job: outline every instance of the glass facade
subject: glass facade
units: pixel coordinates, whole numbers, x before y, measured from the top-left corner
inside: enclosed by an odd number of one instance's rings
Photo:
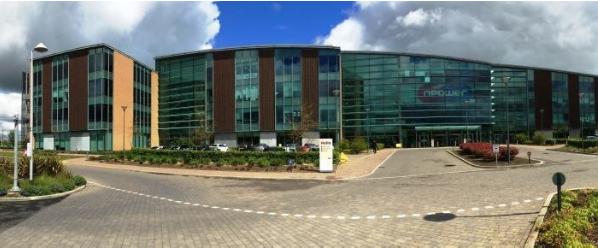
[[[259,131],[259,59],[258,50],[241,50],[235,52],[235,128],[236,132],[242,132]]]
[[[113,50],[104,47],[89,50],[88,59],[88,129],[90,133],[90,151],[97,151],[112,150],[112,131],[113,109],[112,103],[113,91]]]
[[[491,126],[490,75],[490,65],[435,58],[386,54],[358,53],[344,53],[342,57],[343,83],[343,128],[345,138],[366,137],[389,144],[402,143],[407,146],[431,146],[450,145],[457,143],[468,135],[473,139],[481,138],[481,129]]]
[[[336,133],[339,127],[339,122],[340,118],[338,110],[340,95],[340,70],[339,66],[340,58],[338,50],[319,50],[319,73],[318,77],[319,81],[319,127],[321,132],[333,131],[331,133]]]
[[[580,116],[580,130],[582,130],[580,133],[581,137],[595,135],[596,127],[596,122],[595,93],[595,85],[593,77],[579,76],[579,94]]]
[[[133,147],[138,148],[146,148],[150,146],[151,106],[151,70],[135,62],[134,69],[134,119],[133,142]]]
[[[68,56],[64,55],[62,56],[54,57],[52,61],[52,132],[63,132],[68,131],[68,109],[69,85]]]
[[[531,138],[535,130],[535,105],[534,82],[534,71],[523,68],[493,67],[491,73],[492,77],[491,79],[492,99],[494,120],[494,124],[492,128],[494,140],[501,142],[506,142],[507,124],[507,103],[508,109],[509,128],[511,139],[518,133],[523,133]]]
[[[564,138],[568,137],[569,131],[568,127],[569,125],[569,114],[568,75],[564,73],[551,72],[552,84],[552,118],[553,136],[556,138]]]
[[[33,99],[33,129],[35,144],[35,148],[43,148],[43,140],[41,135],[42,131],[42,99],[43,85],[42,83],[43,67],[41,62],[35,62],[33,66],[33,84],[34,84],[32,101]]]
[[[165,59],[158,59],[156,63],[159,75],[159,129],[161,144],[166,145],[190,141],[196,130],[201,128],[207,131],[213,131],[213,104],[212,102],[213,62],[211,54],[199,54],[190,56],[180,57]]]
[[[275,95],[276,99],[275,104],[276,114],[276,130],[291,130],[301,123],[301,97],[302,93],[301,64],[301,50],[297,49],[275,49]]]

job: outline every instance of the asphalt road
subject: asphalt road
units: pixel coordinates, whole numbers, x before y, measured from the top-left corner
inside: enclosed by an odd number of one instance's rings
[[[0,239],[6,247],[267,247],[364,247],[379,246],[424,247],[486,247],[491,246],[518,247],[522,245],[546,195],[554,190],[550,177],[558,170],[568,175],[565,188],[598,186],[598,156],[577,155],[529,148],[536,158],[548,160],[542,167],[499,170],[482,170],[465,165],[439,149],[400,150],[369,177],[356,180],[327,182],[309,181],[243,180],[160,175],[77,166],[71,168],[72,172],[83,175],[91,182],[85,190],[53,204],[12,219],[11,225],[0,229]],[[524,155],[528,148],[521,148]]]

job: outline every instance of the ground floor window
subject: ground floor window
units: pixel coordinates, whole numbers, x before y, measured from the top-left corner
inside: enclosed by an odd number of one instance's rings
[[[99,130],[97,131],[90,131],[90,151],[94,152],[99,151],[111,151],[112,149],[112,132],[104,130]]]

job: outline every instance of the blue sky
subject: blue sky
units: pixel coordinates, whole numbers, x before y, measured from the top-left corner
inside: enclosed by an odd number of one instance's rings
[[[221,28],[215,39],[214,47],[218,48],[243,45],[270,44],[309,44],[314,43],[316,37],[328,34],[335,25],[344,20],[353,9],[353,2],[229,2],[217,2],[220,13],[220,20]]]

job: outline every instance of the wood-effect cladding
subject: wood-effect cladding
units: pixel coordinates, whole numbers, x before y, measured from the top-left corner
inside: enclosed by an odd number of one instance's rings
[[[52,133],[51,127],[52,123],[52,59],[44,59],[42,62],[43,66],[42,67],[42,99],[42,133]]]
[[[598,77],[595,77],[594,80],[594,89],[595,97],[598,97]],[[595,118],[598,118],[598,104],[595,103]],[[596,123],[596,127],[598,130],[598,120]]]
[[[535,125],[537,130],[548,130],[552,129],[552,89],[551,72],[544,70],[535,70],[534,73],[535,102],[535,111],[536,121]],[[541,113],[540,109],[544,109],[543,116]]]
[[[318,84],[319,86],[318,75],[318,67],[319,63],[318,58],[318,50],[314,49],[303,49],[301,57],[302,69],[302,121],[305,123],[317,124],[313,128],[317,129],[317,125],[319,118],[319,112],[318,114],[319,105]]]
[[[259,90],[260,108],[259,115],[260,131],[275,131],[275,87],[274,54],[274,49],[261,49],[259,52]]]
[[[568,74],[568,87],[569,109],[569,128],[580,128],[580,111],[579,96],[579,92],[578,75]]]
[[[159,144],[158,122],[158,118],[159,112],[158,113],[159,105],[158,106],[159,88],[158,75],[155,71],[151,71],[151,111],[150,134],[150,141],[151,147],[158,146]]]
[[[215,96],[213,101],[214,107],[214,129],[215,133],[232,133],[235,129],[235,101],[234,97],[235,85],[235,76],[234,51],[224,51],[222,52],[217,52],[213,54],[214,62],[213,95]]]
[[[69,131],[83,131],[87,129],[88,111],[88,75],[87,71],[88,65],[88,50],[81,50],[69,55],[69,111]]]
[[[134,113],[133,96],[134,80],[133,75],[134,65],[134,61],[128,57],[114,50],[113,55],[113,101],[113,122],[112,126],[113,134],[113,150],[123,150],[123,134],[124,136],[124,150],[129,150],[132,148],[133,132],[133,121]],[[123,112],[122,105],[127,107],[123,118]]]

